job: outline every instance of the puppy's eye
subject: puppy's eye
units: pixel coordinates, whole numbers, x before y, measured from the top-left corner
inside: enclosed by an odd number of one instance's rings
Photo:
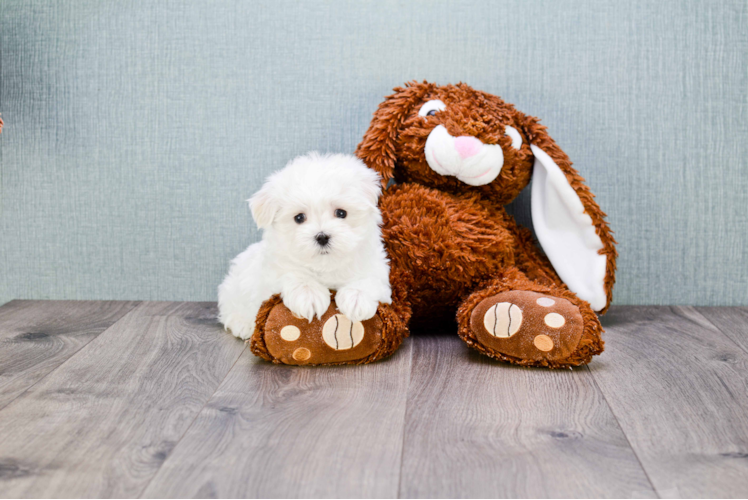
[[[304,213],[300,213],[294,216],[294,220],[297,224],[301,224],[305,222],[306,218],[305,214]]]
[[[446,109],[446,105],[440,100],[432,100],[425,103],[419,110],[418,114],[425,119],[428,116],[434,116],[437,112],[442,111]]]
[[[347,213],[345,210],[341,209],[336,209],[335,212],[335,216],[338,218],[344,219],[347,215]]]

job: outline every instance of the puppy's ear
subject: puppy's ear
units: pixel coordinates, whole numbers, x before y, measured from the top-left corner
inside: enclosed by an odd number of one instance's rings
[[[615,276],[617,252],[612,232],[604,219],[605,215],[594,200],[594,196],[585,184],[584,180],[573,167],[569,159],[548,134],[545,127],[535,117],[526,117],[524,126],[534,157],[531,196],[531,210],[534,229],[541,245],[557,273],[570,290],[589,303],[594,311],[605,312],[610,304]]]
[[[361,169],[359,177],[359,182],[361,193],[369,206],[372,208],[376,208],[378,204],[378,200],[381,195],[383,186],[381,177],[378,173],[366,167],[361,160],[357,159],[355,160],[361,163]]]
[[[378,172],[381,177],[383,188],[394,176],[396,160],[397,132],[414,107],[421,102],[426,94],[437,86],[426,82],[420,83],[414,81],[409,83],[404,87],[398,87],[394,89],[395,93],[386,97],[375,113],[369,128],[357,148],[355,154],[365,162],[367,166]]]
[[[252,215],[257,225],[261,229],[266,229],[272,224],[278,209],[270,182],[268,182],[254,195],[248,201]]]

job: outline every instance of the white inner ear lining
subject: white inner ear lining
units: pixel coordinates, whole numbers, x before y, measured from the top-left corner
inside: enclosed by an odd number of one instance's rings
[[[523,142],[522,138],[517,129],[510,126],[506,126],[505,133],[513,140],[511,145],[514,149],[519,150]]]
[[[605,280],[607,265],[607,255],[598,253],[604,246],[589,215],[577,193],[569,183],[564,173],[548,154],[538,147],[530,144],[535,159],[531,195],[531,209],[533,224],[538,240],[559,276],[573,293],[590,304],[593,310],[598,311],[603,309],[607,303]]]

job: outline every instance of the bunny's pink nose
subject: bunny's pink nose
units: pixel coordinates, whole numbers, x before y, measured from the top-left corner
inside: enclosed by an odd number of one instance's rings
[[[475,137],[469,136],[459,136],[454,141],[455,148],[460,156],[464,159],[476,155],[481,150],[483,143]]]

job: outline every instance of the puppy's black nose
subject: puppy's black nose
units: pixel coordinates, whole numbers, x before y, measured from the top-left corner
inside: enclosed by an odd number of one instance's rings
[[[329,242],[330,238],[330,236],[324,233],[320,232],[315,237],[316,242],[322,247],[326,246]]]

